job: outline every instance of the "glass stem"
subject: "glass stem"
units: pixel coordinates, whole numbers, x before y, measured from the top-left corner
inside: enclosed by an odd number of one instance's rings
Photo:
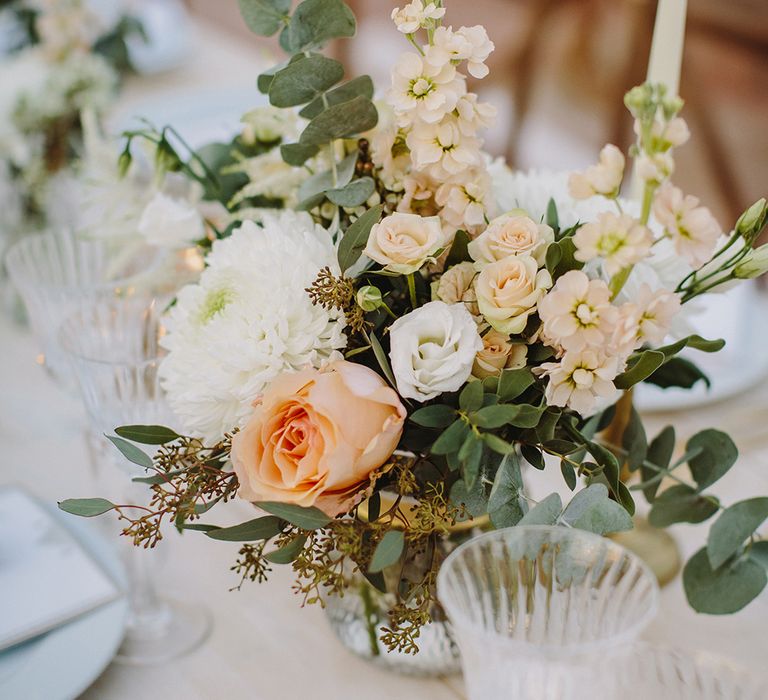
[[[129,582],[129,604],[130,608],[128,623],[130,636],[136,639],[153,639],[163,636],[170,621],[170,611],[168,607],[158,596],[152,573],[152,554],[147,550],[129,544],[130,548],[127,565]]]

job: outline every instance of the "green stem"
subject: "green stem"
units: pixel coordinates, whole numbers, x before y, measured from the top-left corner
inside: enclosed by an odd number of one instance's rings
[[[407,276],[409,295],[412,307],[415,310],[418,306],[415,283],[415,273],[412,273]]]
[[[651,208],[653,201],[653,197],[657,186],[651,183],[646,183],[644,190],[640,220],[640,222],[643,226],[647,226],[650,216]],[[610,282],[611,298],[612,300],[616,298],[623,288],[632,271],[634,266],[631,265],[624,268],[611,278]]]
[[[424,56],[425,54],[423,50],[419,44],[417,42],[413,34],[407,34],[406,36],[408,40],[418,51],[421,56]]]
[[[368,635],[371,655],[375,657],[380,655],[380,651],[379,647],[376,627],[379,621],[378,612],[372,598],[371,589],[370,585],[364,580],[360,583],[360,594],[364,611],[366,628]]]

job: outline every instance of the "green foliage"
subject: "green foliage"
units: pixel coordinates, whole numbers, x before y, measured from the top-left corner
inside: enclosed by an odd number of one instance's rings
[[[386,354],[380,342],[374,333],[370,332],[366,337],[370,344],[375,357],[384,375],[392,386],[394,389],[396,386],[396,380],[393,373]]]
[[[535,379],[530,369],[525,368],[510,370],[503,370],[499,378],[498,393],[501,401],[507,402],[515,399],[519,396],[534,383]]]
[[[468,244],[471,240],[469,234],[463,230],[458,230],[454,238],[445,263],[445,268],[447,269],[462,262],[471,260],[468,251]]]
[[[275,550],[264,555],[266,560],[272,563],[283,565],[293,562],[304,549],[307,539],[307,535],[297,535],[287,543]]]
[[[625,508],[610,499],[607,488],[602,484],[593,484],[575,494],[575,495],[564,511],[562,517],[563,521],[573,527],[596,533],[601,535],[624,530],[628,530],[633,527],[631,517]]]
[[[762,592],[768,582],[768,576],[764,567],[752,559],[740,559],[724,565],[717,569],[712,569],[706,547],[702,548],[688,561],[683,571],[683,584],[688,602],[696,611],[711,614],[730,614],[739,611]]]
[[[375,127],[378,121],[378,115],[376,109],[371,100],[361,95],[347,102],[331,106],[317,116],[309,123],[300,136],[299,142],[304,145],[320,145],[340,139],[352,138],[357,134],[367,131]]]
[[[381,571],[397,562],[402,554],[405,544],[403,532],[399,530],[389,530],[377,545],[368,568],[369,573],[376,573]]]
[[[697,448],[701,448],[701,452],[695,457],[689,460],[690,469],[700,491],[713,484],[723,476],[735,463],[738,457],[738,450],[729,436],[721,431],[713,429],[708,429],[698,433],[689,440],[686,446],[686,451],[691,451]]]
[[[649,445],[645,461],[665,471],[669,466],[675,446],[675,429],[671,426],[667,426]],[[655,482],[643,487],[644,496],[649,503],[653,503],[661,478],[659,477]],[[658,477],[658,472],[644,463],[640,466],[643,482]]]
[[[356,30],[356,23],[354,15],[348,6],[340,0],[304,0],[297,7],[291,19],[285,40],[281,36],[281,45],[292,53],[303,52],[317,47],[331,39],[353,37]]]
[[[451,424],[456,418],[456,410],[450,406],[438,404],[435,404],[419,409],[410,415],[410,420],[423,427],[434,428],[444,428]]]
[[[292,144],[284,144],[280,146],[282,159],[288,164],[297,167],[301,166],[310,158],[314,157],[319,151],[318,146],[312,145],[308,146],[296,143]]]
[[[273,502],[260,502],[257,505],[264,510],[304,530],[314,530],[325,527],[332,520],[324,512],[315,507],[303,507],[292,504]]]
[[[479,410],[483,403],[483,386],[481,382],[470,380],[461,392],[459,396],[459,407],[466,412],[471,412]]]
[[[562,511],[562,501],[558,493],[552,493],[527,512],[519,522],[518,525],[556,525]]]
[[[492,523],[496,529],[517,525],[526,513],[527,505],[521,494],[523,486],[519,462],[517,457],[513,451],[503,459],[495,476],[488,503],[488,513]]]
[[[547,225],[552,228],[556,238],[558,235],[560,230],[559,221],[559,217],[555,200],[550,198],[547,205],[546,215],[545,220]]]
[[[171,429],[164,426],[152,425],[130,425],[114,428],[117,435],[125,439],[143,444],[158,445],[162,445],[177,439],[181,436]]]
[[[291,0],[238,0],[241,14],[245,22],[251,31],[262,36],[270,36],[276,33],[285,23],[291,4]]]
[[[375,185],[374,180],[370,177],[363,177],[353,180],[343,187],[330,189],[325,192],[325,196],[334,204],[345,207],[356,207],[365,203],[375,191]]]
[[[569,236],[554,242],[548,247],[545,260],[546,268],[555,279],[572,270],[582,269],[585,264],[575,259],[576,248],[572,238]]]
[[[380,220],[383,210],[383,205],[377,205],[367,211],[349,226],[339,242],[337,257],[341,271],[345,272],[358,261],[367,242],[372,227]]]
[[[459,418],[452,423],[437,439],[433,444],[430,451],[434,455],[446,455],[453,452],[458,452],[470,430],[469,426],[465,420]]]
[[[725,509],[716,520],[710,530],[707,543],[707,552],[711,568],[716,569],[722,565],[732,556],[741,550],[744,543],[760,526],[768,517],[768,497],[758,497],[739,502]]]
[[[663,528],[676,523],[682,522],[697,523],[705,521],[717,512],[719,508],[719,503],[714,497],[702,495],[692,487],[682,484],[677,484],[667,489],[655,498],[649,516],[649,522],[655,527]]]
[[[692,388],[699,381],[703,381],[708,388],[710,385],[710,379],[693,363],[685,358],[675,357],[666,362],[651,375],[643,381],[663,388],[678,387],[686,389]]]
[[[84,498],[82,499],[67,499],[58,503],[58,507],[63,511],[72,514],[84,517],[94,517],[105,513],[117,507],[108,500],[101,498]]]
[[[654,373],[665,361],[665,357],[664,353],[654,350],[645,350],[641,354],[637,355],[630,359],[627,370],[615,378],[614,383],[618,389],[625,390],[646,379]]]
[[[274,515],[270,515],[251,520],[231,527],[211,529],[206,532],[207,536],[213,539],[234,542],[246,542],[260,540],[267,540],[277,535],[281,532],[283,525],[283,521]]]
[[[127,460],[146,469],[152,468],[153,464],[152,458],[136,446],[121,437],[111,436],[105,436],[113,443]]]
[[[273,106],[283,108],[292,107],[310,102],[337,83],[344,75],[343,65],[337,61],[318,54],[313,54],[300,61],[291,63],[276,73],[272,79],[269,88],[269,100]]]
[[[648,447],[646,433],[639,415],[633,405],[630,414],[629,421],[622,437],[622,446],[626,454],[626,463],[629,470],[634,471],[641,467],[647,455]]]
[[[318,96],[303,108],[299,113],[301,117],[311,120],[322,112],[326,105],[331,106],[352,100],[356,97],[361,96],[372,100],[374,93],[374,87],[372,79],[366,75],[362,75],[355,78],[325,93],[325,95]]]

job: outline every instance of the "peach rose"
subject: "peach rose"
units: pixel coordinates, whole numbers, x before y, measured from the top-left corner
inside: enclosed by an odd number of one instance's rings
[[[493,219],[485,231],[468,245],[468,253],[476,263],[476,268],[481,269],[487,265],[504,259],[511,255],[523,255],[530,254],[537,262],[539,267],[543,266],[547,249],[554,240],[554,231],[545,224],[537,224],[520,210],[515,210]]]
[[[233,437],[231,457],[240,483],[239,495],[250,502],[275,501],[307,507],[316,506],[332,517],[345,512],[354,505],[355,497],[369,481],[369,475],[385,463],[396,447],[402,433],[406,412],[397,395],[375,372],[364,366],[342,360],[331,363],[321,370],[309,368],[295,373],[283,373],[270,383],[246,426]]]
[[[513,343],[507,335],[491,329],[482,336],[483,347],[476,355],[472,370],[472,376],[481,379],[491,376],[498,376],[503,369],[518,369],[526,366],[527,352],[527,345],[523,343]]]
[[[405,275],[415,272],[450,244],[450,240],[442,228],[439,217],[427,217],[406,213],[394,213],[372,227],[364,254],[373,260],[385,266],[385,269]]]

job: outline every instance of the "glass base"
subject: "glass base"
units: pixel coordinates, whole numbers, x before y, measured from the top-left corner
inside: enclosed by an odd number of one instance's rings
[[[655,574],[660,586],[664,586],[673,580],[680,570],[682,562],[680,552],[676,542],[668,532],[652,527],[645,518],[634,517],[634,530],[613,534],[609,538],[631,551],[641,558]]]
[[[200,606],[167,599],[162,601],[160,609],[156,608],[151,620],[129,618],[126,636],[121,645],[115,658],[116,662],[129,665],[156,665],[187,654],[199,647],[210,635],[212,624],[211,616],[208,610]]]

